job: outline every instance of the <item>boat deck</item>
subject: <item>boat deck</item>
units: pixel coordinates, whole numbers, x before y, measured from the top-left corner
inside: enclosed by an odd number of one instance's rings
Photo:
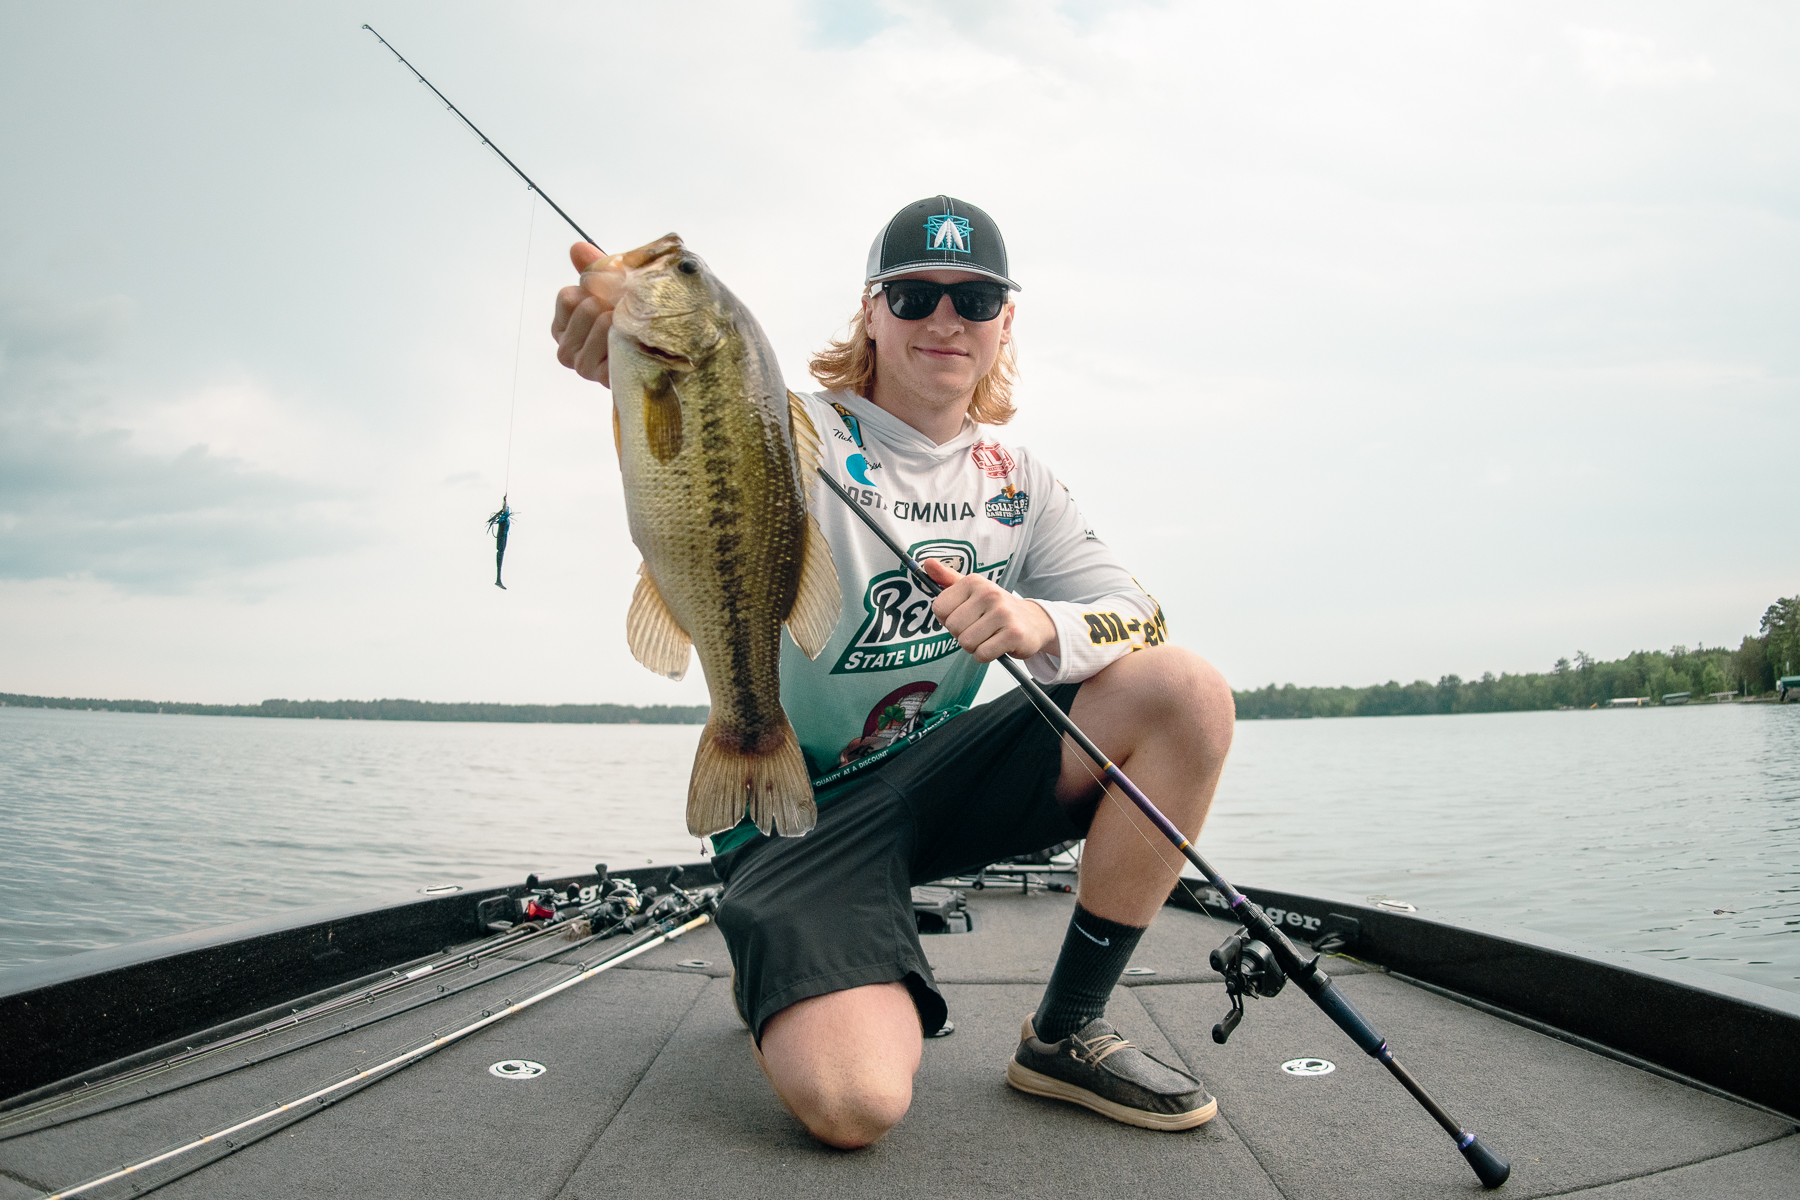
[[[1133,966],[1152,969],[1115,993],[1108,1016],[1127,1037],[1198,1074],[1220,1101],[1220,1116],[1196,1131],[1146,1132],[1007,1088],[1002,1071],[1059,948],[1072,898],[1006,889],[968,893],[976,930],[925,938],[957,1030],[926,1043],[910,1116],[877,1145],[854,1153],[831,1150],[809,1139],[762,1078],[730,999],[728,956],[710,925],[541,1003],[160,1189],[163,1197],[605,1198],[631,1196],[822,1197],[1070,1196],[1287,1198],[1461,1196],[1482,1191],[1446,1136],[1293,987],[1251,1009],[1227,1047],[1213,1044],[1209,1030],[1228,1008],[1222,981],[1204,966],[1208,952],[1233,928],[1206,915],[1166,908],[1138,950]],[[1800,1194],[1800,1139],[1792,1121],[1574,1046],[1347,960],[1333,960],[1341,985],[1439,1099],[1514,1165],[1501,1196],[1578,1195],[1598,1200],[1698,1197],[1787,1200]],[[47,1130],[0,1140],[0,1200],[42,1196],[213,1131],[371,1065],[570,974],[549,961],[437,1003],[233,1074]],[[497,1079],[488,1066],[515,1057],[547,1066],[535,1079]],[[1279,1064],[1311,1056],[1335,1062],[1331,1074],[1294,1077]],[[89,1194],[135,1195],[124,1180]]]

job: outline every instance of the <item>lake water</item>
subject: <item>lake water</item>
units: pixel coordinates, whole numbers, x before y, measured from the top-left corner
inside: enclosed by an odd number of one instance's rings
[[[307,721],[0,708],[0,968],[300,907],[438,883],[607,863],[615,867],[698,859],[701,846],[683,827],[685,787],[698,727]],[[1800,706],[1753,706],[1243,723],[1201,849],[1233,881],[1408,901],[1430,916],[1507,922],[1800,991]]]

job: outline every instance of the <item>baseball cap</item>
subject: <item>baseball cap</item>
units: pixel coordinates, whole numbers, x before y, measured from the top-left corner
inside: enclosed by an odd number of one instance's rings
[[[899,211],[878,233],[869,252],[865,284],[916,271],[947,268],[971,272],[995,280],[1016,291],[1023,289],[1007,276],[1007,258],[1004,242],[997,226],[985,211],[971,204],[943,195],[916,201]]]

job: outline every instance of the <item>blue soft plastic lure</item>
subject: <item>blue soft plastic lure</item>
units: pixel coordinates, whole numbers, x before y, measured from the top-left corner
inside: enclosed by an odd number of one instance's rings
[[[487,523],[488,530],[496,540],[496,571],[495,586],[505,590],[505,586],[501,579],[502,566],[507,544],[510,525],[514,515],[508,504],[507,499],[504,495],[501,508],[489,517]]]

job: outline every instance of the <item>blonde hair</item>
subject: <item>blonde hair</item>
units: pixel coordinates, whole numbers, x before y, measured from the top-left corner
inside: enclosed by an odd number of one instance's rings
[[[830,342],[809,361],[809,371],[827,390],[848,390],[866,399],[871,398],[876,375],[876,343],[868,336],[866,311],[860,304],[851,319],[847,336]],[[1009,339],[1000,349],[994,363],[976,385],[966,413],[977,423],[997,426],[1007,423],[1016,413],[1012,392],[1018,373],[1014,342]]]

